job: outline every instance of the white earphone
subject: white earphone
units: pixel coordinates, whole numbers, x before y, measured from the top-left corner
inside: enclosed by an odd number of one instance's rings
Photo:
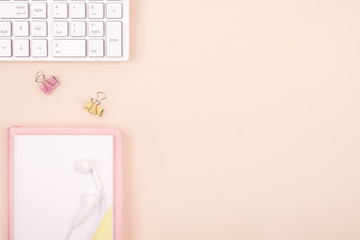
[[[92,194],[84,194],[81,199],[82,204],[83,208],[79,215],[76,217],[67,234],[66,239],[69,240],[72,233],[74,229],[82,223],[94,210],[98,209],[99,215],[98,219],[97,219],[93,229],[92,230],[89,238],[91,238],[95,231],[97,226],[101,221],[101,217],[106,211],[106,202],[105,194],[102,183],[100,175],[94,163],[85,159],[76,161],[75,168],[79,173],[91,173],[94,179],[95,185],[99,192],[99,196]]]
[[[98,196],[91,194],[84,194],[81,199],[81,201],[83,209],[80,213],[75,219],[73,223],[73,227],[77,227],[89,214],[99,206],[100,202],[100,200]]]
[[[98,172],[96,167],[95,167],[94,163],[88,160],[82,159],[83,160],[78,160],[75,165],[76,170],[81,173],[87,173],[91,172],[93,176],[97,189],[100,190],[103,188],[100,176]]]

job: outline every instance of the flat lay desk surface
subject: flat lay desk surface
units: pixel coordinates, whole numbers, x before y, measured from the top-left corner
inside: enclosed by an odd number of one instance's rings
[[[122,128],[124,147],[124,240],[131,240],[209,240],[228,239],[305,240],[360,239],[358,224],[360,219],[359,159],[360,127],[359,123],[360,81],[360,3],[353,0],[254,1],[242,0],[208,1],[131,0],[131,41],[130,61],[123,63],[50,63],[0,62],[0,97],[1,103],[0,144],[0,239],[6,239],[6,128],[13,125],[28,126],[114,126]],[[57,77],[62,84],[50,96],[43,95],[34,81],[34,76],[39,69]],[[106,92],[109,97],[102,103],[105,110],[103,117],[97,118],[83,110],[83,105],[99,90]]]

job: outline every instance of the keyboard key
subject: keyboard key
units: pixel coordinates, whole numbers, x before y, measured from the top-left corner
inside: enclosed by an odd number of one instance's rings
[[[13,23],[13,26],[14,36],[21,37],[25,37],[29,36],[29,22],[27,21],[17,21]]]
[[[53,48],[54,50],[53,55],[56,57],[85,57],[86,55],[86,40],[54,40],[53,43],[54,44]]]
[[[85,37],[86,35],[86,22],[82,21],[80,22],[71,22],[71,36],[80,37]]]
[[[118,19],[122,18],[122,4],[120,3],[108,3],[107,6],[107,18],[114,19]]]
[[[47,17],[47,3],[41,3],[35,2],[37,3],[32,3],[32,18],[37,19],[43,19]]]
[[[89,3],[89,18],[94,19],[99,19],[104,18],[104,4],[102,3]]]
[[[78,19],[82,19],[86,17],[85,3],[71,3],[70,9],[71,17],[72,18]]]
[[[47,40],[32,40],[31,44],[32,46],[32,55],[35,57],[47,57]]]
[[[58,19],[64,19],[68,18],[68,4],[66,3],[54,3],[53,6],[53,18]]]
[[[47,22],[43,21],[39,22],[32,22],[32,36],[37,37],[43,37],[47,36]]]
[[[53,35],[59,37],[64,37],[68,36],[68,22],[54,22],[53,25]]]
[[[19,57],[29,57],[29,40],[14,40],[14,56]]]
[[[11,35],[11,22],[0,22],[0,37],[10,37]]]
[[[121,57],[122,55],[122,23],[120,22],[107,22],[107,56],[110,57]]]
[[[11,57],[12,55],[11,44],[11,40],[7,39],[5,40],[1,40],[0,38],[0,56],[5,57]]]
[[[89,36],[94,37],[100,37],[104,36],[104,22],[98,21],[96,22],[90,22],[89,25]]]
[[[12,19],[24,19],[29,18],[29,4],[27,3],[6,2],[5,2],[0,2],[0,18],[2,18],[7,19],[5,18]]]
[[[102,40],[89,40],[89,56],[92,57],[103,57],[104,55],[104,41]]]

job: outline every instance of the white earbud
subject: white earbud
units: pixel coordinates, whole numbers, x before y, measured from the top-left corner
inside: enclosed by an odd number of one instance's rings
[[[81,173],[87,173],[91,172],[92,174],[97,188],[100,190],[103,188],[100,176],[98,172],[94,163],[88,160],[84,159],[80,160],[78,160],[75,165],[76,170]]]
[[[82,202],[83,209],[74,221],[73,226],[75,227],[79,225],[88,215],[100,205],[100,201],[99,197],[93,194],[84,194],[81,199],[81,204]]]

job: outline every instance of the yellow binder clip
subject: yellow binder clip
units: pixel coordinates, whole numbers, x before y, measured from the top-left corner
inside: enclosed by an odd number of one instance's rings
[[[97,98],[91,98],[90,101],[86,102],[85,107],[85,108],[88,112],[97,116],[101,117],[104,110],[105,109],[100,106],[102,101],[107,98],[106,94],[102,92],[98,92],[97,94]]]

